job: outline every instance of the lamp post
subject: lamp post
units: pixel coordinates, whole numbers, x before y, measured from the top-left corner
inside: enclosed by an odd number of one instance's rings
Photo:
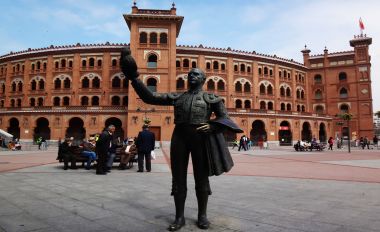
[[[352,119],[353,115],[349,113],[342,113],[344,114],[340,114],[336,115],[336,116],[345,121],[347,121],[348,138],[348,150],[349,154],[351,152],[350,135],[350,120]],[[343,123],[342,124],[343,126]]]

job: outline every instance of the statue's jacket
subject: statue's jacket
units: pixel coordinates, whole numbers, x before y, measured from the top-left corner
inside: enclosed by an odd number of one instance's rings
[[[159,93],[151,92],[140,80],[136,78],[131,83],[139,97],[147,104],[160,105],[170,105],[174,106],[174,123],[177,125],[185,124],[192,125],[200,125],[203,123],[209,123],[213,129],[211,133],[204,133],[205,139],[205,148],[208,158],[209,176],[219,175],[230,170],[234,164],[223,135],[223,131],[228,130],[237,133],[242,133],[243,131],[229,118],[226,110],[221,98],[214,94],[212,94],[202,91],[189,91],[181,93]],[[209,120],[213,112],[215,116],[214,120]]]

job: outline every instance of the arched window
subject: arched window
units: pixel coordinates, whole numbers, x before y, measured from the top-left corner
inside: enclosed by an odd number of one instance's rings
[[[115,106],[119,106],[120,104],[120,97],[118,96],[113,96],[111,99],[111,105]]]
[[[93,96],[91,99],[91,105],[94,106],[99,106],[99,97],[97,96]]]
[[[273,102],[268,102],[267,107],[268,110],[273,110],[274,109],[273,104]]]
[[[183,90],[185,87],[185,82],[182,78],[178,78],[180,79],[177,79],[176,84],[176,89],[179,90]]]
[[[291,96],[291,92],[290,88],[287,88],[286,91],[286,96],[289,97]]]
[[[63,106],[69,106],[70,102],[70,98],[66,96],[64,97],[63,98]]]
[[[34,62],[31,66],[32,71],[36,70],[35,69],[35,65]]]
[[[16,84],[14,81],[11,86],[12,90],[12,92],[15,92],[16,90]]]
[[[54,97],[53,102],[53,106],[60,106],[60,98],[58,97]]]
[[[347,98],[348,96],[348,92],[346,88],[342,88],[339,93],[340,98]]]
[[[11,106],[11,107],[15,107],[15,100],[13,99],[12,98],[10,102]]]
[[[258,68],[258,71],[259,75],[262,75],[262,68]]]
[[[17,99],[17,107],[21,107],[22,101],[21,99]]]
[[[176,60],[176,67],[179,68],[180,68],[181,64],[180,66],[180,60]]]
[[[318,89],[318,90],[315,91],[315,99],[322,99],[322,91]]]
[[[213,68],[214,70],[218,70],[219,69],[219,65],[218,61],[214,61],[213,64]]]
[[[267,94],[269,95],[273,95],[273,89],[272,85],[268,85],[267,90]]]
[[[215,84],[213,80],[209,80],[207,83],[207,90],[215,90]]]
[[[221,70],[224,71],[225,69],[225,64],[223,62],[221,65]]]
[[[147,67],[150,68],[157,68],[157,56],[154,54],[149,54],[148,59]]]
[[[0,107],[3,108],[4,108],[4,104],[5,104],[4,100],[1,100],[0,103]]]
[[[250,109],[251,108],[251,104],[250,100],[245,100],[244,103],[244,108],[246,109]]]
[[[305,107],[306,106],[302,105],[301,110],[303,112],[305,112]]]
[[[83,96],[81,99],[81,106],[88,106],[89,104],[89,98],[87,96]]]
[[[167,44],[167,34],[165,33],[161,33],[160,36],[160,44]]]
[[[251,71],[251,67],[249,66],[247,66],[247,72],[250,73]]]
[[[157,44],[157,33],[153,32],[151,33],[150,34],[150,43],[153,44]]]
[[[42,79],[40,79],[39,84],[39,90],[44,90],[45,84],[44,80]]]
[[[114,59],[112,61],[112,66],[115,67],[117,66],[117,61],[118,60]]]
[[[100,88],[100,81],[99,77],[95,76],[92,81],[92,88],[96,88],[96,89]]]
[[[87,65],[87,61],[86,60],[82,60],[82,67],[86,67]]]
[[[287,105],[287,111],[291,111],[291,104],[289,102]]]
[[[100,67],[102,66],[102,60],[100,59],[98,60],[97,61],[97,66]]]
[[[184,67],[188,68],[189,66],[189,60],[188,59],[184,59],[183,62],[183,67]]]
[[[34,80],[32,80],[31,83],[31,90],[36,90],[37,86],[37,82]]]
[[[17,88],[19,92],[22,92],[23,88],[23,84],[24,83],[20,82],[17,84]]]
[[[301,106],[299,105],[297,105],[297,112],[300,112],[301,110]]]
[[[347,74],[344,72],[340,72],[339,75],[339,81],[347,81]]]
[[[235,64],[234,67],[234,71],[237,72],[238,70],[238,65]]]
[[[225,83],[221,80],[219,80],[217,84],[217,90],[220,91],[225,91]]]
[[[242,85],[239,81],[235,83],[235,91],[238,92],[242,92]]]
[[[273,76],[273,70],[271,68],[269,71],[269,75],[272,76]]]
[[[245,64],[241,64],[240,66],[240,70],[241,72],[245,72]]]
[[[121,84],[121,78],[120,80],[119,76],[115,76],[112,80],[112,88],[120,88]]]
[[[314,77],[314,82],[317,83],[322,83],[322,76],[320,74],[316,74]]]
[[[260,94],[263,95],[266,93],[266,89],[264,84],[261,84],[260,87]]]
[[[5,84],[3,83],[1,88],[3,95],[5,92]]]
[[[195,61],[192,61],[192,68],[197,68],[197,65]]]
[[[145,32],[141,32],[140,35],[139,42],[142,43],[147,43],[147,33]]]
[[[90,67],[94,67],[95,65],[95,59],[94,58],[90,58],[89,61],[89,65]]]
[[[124,96],[122,100],[122,105],[124,106],[128,106],[128,96]]]
[[[71,88],[71,82],[69,78],[67,76],[64,81],[64,88],[67,89]]]
[[[266,67],[264,67],[264,75],[268,75],[268,68]]]
[[[281,111],[284,111],[286,106],[285,107],[285,103],[281,103]]]
[[[211,69],[211,66],[209,62],[206,63],[206,68],[207,70]]]
[[[296,93],[296,98],[299,99],[300,97],[300,90],[297,90]]]
[[[260,108],[261,110],[265,110],[266,108],[266,102],[264,101],[260,101]]]
[[[280,89],[280,96],[283,96],[281,97],[285,96],[285,89],[286,88],[282,87]]]
[[[66,61],[67,60],[63,59],[61,61],[61,68],[65,68],[66,66]],[[38,65],[37,64],[37,66],[38,66]]]
[[[43,106],[44,104],[44,99],[41,97],[39,97],[37,101],[38,101],[37,105],[39,106]]]
[[[84,77],[82,81],[82,88],[89,88],[89,81],[88,77]]]
[[[238,98],[235,102],[235,108],[237,109],[241,109],[242,107],[242,101],[239,99]]]
[[[147,86],[152,92],[156,92],[157,90],[157,80],[153,78],[149,78],[147,81]]]
[[[342,104],[340,107],[340,111],[342,114],[350,112],[349,111],[349,106],[346,104]]]
[[[34,107],[36,104],[35,98],[30,98],[29,105],[30,103],[30,106]]]
[[[73,61],[71,60],[69,60],[69,68],[72,68],[73,66]],[[46,63],[44,63],[44,69],[46,69]]]
[[[54,89],[60,89],[61,87],[61,80],[58,78],[57,77],[54,81]]]
[[[36,64],[37,68],[35,69],[40,70],[41,68],[41,62],[39,61],[38,60]],[[17,70],[18,72],[19,70],[19,65],[18,63]]]
[[[55,61],[55,69],[59,69],[59,62],[57,61]]]
[[[251,84],[250,86],[249,82],[246,82],[244,85],[244,92],[248,93],[251,92]]]
[[[301,99],[304,99],[305,95],[304,97],[304,92],[305,91],[301,90]]]
[[[315,112],[318,114],[323,114],[324,112],[324,107],[320,105],[317,105],[315,109]]]

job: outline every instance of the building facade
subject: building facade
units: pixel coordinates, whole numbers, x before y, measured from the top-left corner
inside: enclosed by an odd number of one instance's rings
[[[143,9],[133,6],[131,13],[123,15],[131,32],[130,44],[105,44],[62,46],[53,46],[41,49],[33,49],[7,54],[0,57],[0,128],[9,132],[22,140],[30,140],[39,136],[54,140],[70,136],[80,139],[99,132],[110,123],[116,125],[118,137],[135,137],[147,117],[151,122],[151,128],[159,140],[169,140],[174,127],[173,108],[166,106],[155,106],[143,104],[120,71],[119,60],[121,47],[129,46],[138,64],[141,78],[151,90],[159,92],[184,92],[187,87],[187,74],[190,69],[196,67],[205,71],[207,78],[204,88],[208,91],[214,92],[222,98],[231,117],[254,141],[267,140],[271,143],[286,145],[300,139],[309,140],[314,137],[325,142],[329,136],[347,136],[348,132],[356,136],[373,136],[371,82],[370,70],[371,66],[368,48],[372,39],[361,34],[350,41],[353,51],[329,53],[326,48],[323,55],[310,55],[310,49],[302,49],[304,64],[288,59],[253,52],[237,51],[230,48],[222,49],[200,46],[180,46],[176,43],[184,17],[176,15],[175,6],[168,10],[153,10]],[[353,115],[349,131],[346,125],[341,125],[336,115],[347,111]]]

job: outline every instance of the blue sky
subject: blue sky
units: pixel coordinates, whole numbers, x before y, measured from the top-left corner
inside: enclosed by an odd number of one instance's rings
[[[322,54],[325,46],[332,52],[352,50],[348,42],[355,35],[360,33],[358,21],[361,16],[366,28],[364,33],[373,38],[373,43],[369,49],[372,56],[372,85],[374,104],[374,111],[380,110],[380,91],[375,90],[380,87],[379,75],[380,67],[380,49],[378,41],[380,37],[380,28],[377,24],[380,20],[380,1],[374,0],[270,0],[176,0],[177,14],[185,17],[177,44],[182,45],[197,45],[202,44],[206,46],[237,49],[274,55],[302,62],[302,55],[300,51],[306,43],[312,54]],[[129,31],[122,15],[131,11],[133,0],[0,0],[0,7],[2,13],[0,17],[0,54],[32,48],[46,47],[52,45],[64,45],[80,43],[101,43],[106,42],[129,43]],[[161,9],[169,9],[173,1],[165,0],[137,0],[138,8]]]

